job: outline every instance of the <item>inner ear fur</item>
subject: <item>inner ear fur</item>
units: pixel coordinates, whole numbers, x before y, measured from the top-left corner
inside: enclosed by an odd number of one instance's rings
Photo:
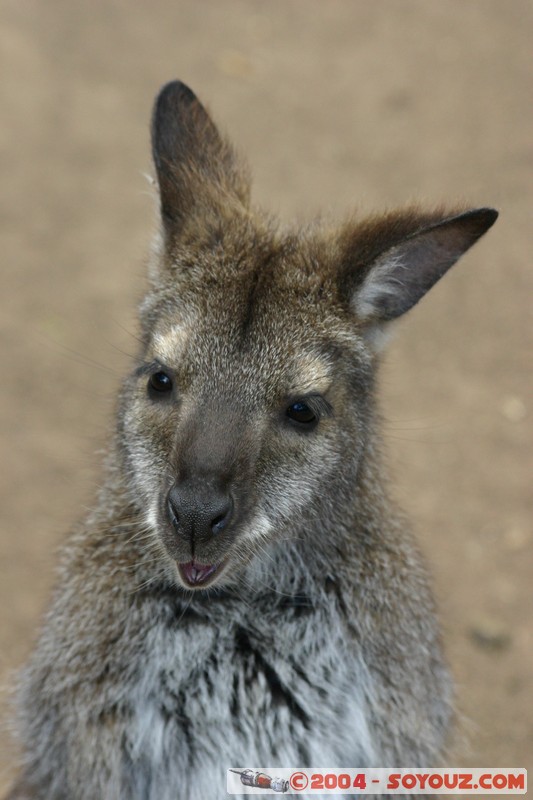
[[[493,208],[479,208],[450,213],[441,211],[425,214],[414,208],[373,218],[362,224],[346,227],[340,238],[340,279],[341,289],[355,315],[362,323],[376,323],[389,321],[405,313],[421,299],[426,293],[447,271],[495,222],[498,214]]]

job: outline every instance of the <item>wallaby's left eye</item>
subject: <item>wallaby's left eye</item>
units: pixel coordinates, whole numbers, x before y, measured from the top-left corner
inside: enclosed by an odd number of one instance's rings
[[[306,426],[312,426],[318,421],[315,413],[305,401],[297,401],[288,407],[285,414],[293,421]]]
[[[159,371],[150,375],[148,386],[150,393],[158,395],[170,392],[172,389],[172,381],[168,374],[163,371]]]

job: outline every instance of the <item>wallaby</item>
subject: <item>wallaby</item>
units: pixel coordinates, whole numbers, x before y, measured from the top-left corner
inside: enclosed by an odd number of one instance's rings
[[[152,253],[147,294],[140,306],[141,344],[135,368],[120,391],[116,431],[105,466],[105,480],[94,508],[65,543],[55,594],[34,654],[21,677],[18,725],[24,752],[21,778],[9,797],[24,800],[215,800],[226,796],[226,770],[231,767],[425,767],[443,763],[452,722],[452,683],[443,657],[428,574],[404,519],[388,497],[375,398],[376,367],[389,323],[410,309],[498,217],[493,209],[421,211],[416,207],[343,223],[337,230],[318,223],[303,230],[284,230],[250,205],[248,173],[191,90],[178,81],[161,89],[152,116],[152,146],[160,200],[161,230]]]

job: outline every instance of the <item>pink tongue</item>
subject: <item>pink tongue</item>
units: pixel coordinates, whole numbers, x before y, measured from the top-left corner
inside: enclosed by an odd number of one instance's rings
[[[211,565],[206,565],[193,561],[179,565],[180,566],[182,573],[187,582],[191,584],[198,584],[203,582],[216,570],[218,566],[217,564]]]

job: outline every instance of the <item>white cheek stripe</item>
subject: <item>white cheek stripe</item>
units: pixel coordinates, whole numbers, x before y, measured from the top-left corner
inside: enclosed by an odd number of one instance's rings
[[[154,532],[158,532],[158,521],[157,502],[155,499],[148,509],[146,513],[146,523]]]
[[[183,351],[189,338],[189,328],[182,325],[174,324],[166,331],[162,333],[156,333],[153,338],[153,345],[154,355],[159,358],[164,362],[170,364],[175,361]]]

